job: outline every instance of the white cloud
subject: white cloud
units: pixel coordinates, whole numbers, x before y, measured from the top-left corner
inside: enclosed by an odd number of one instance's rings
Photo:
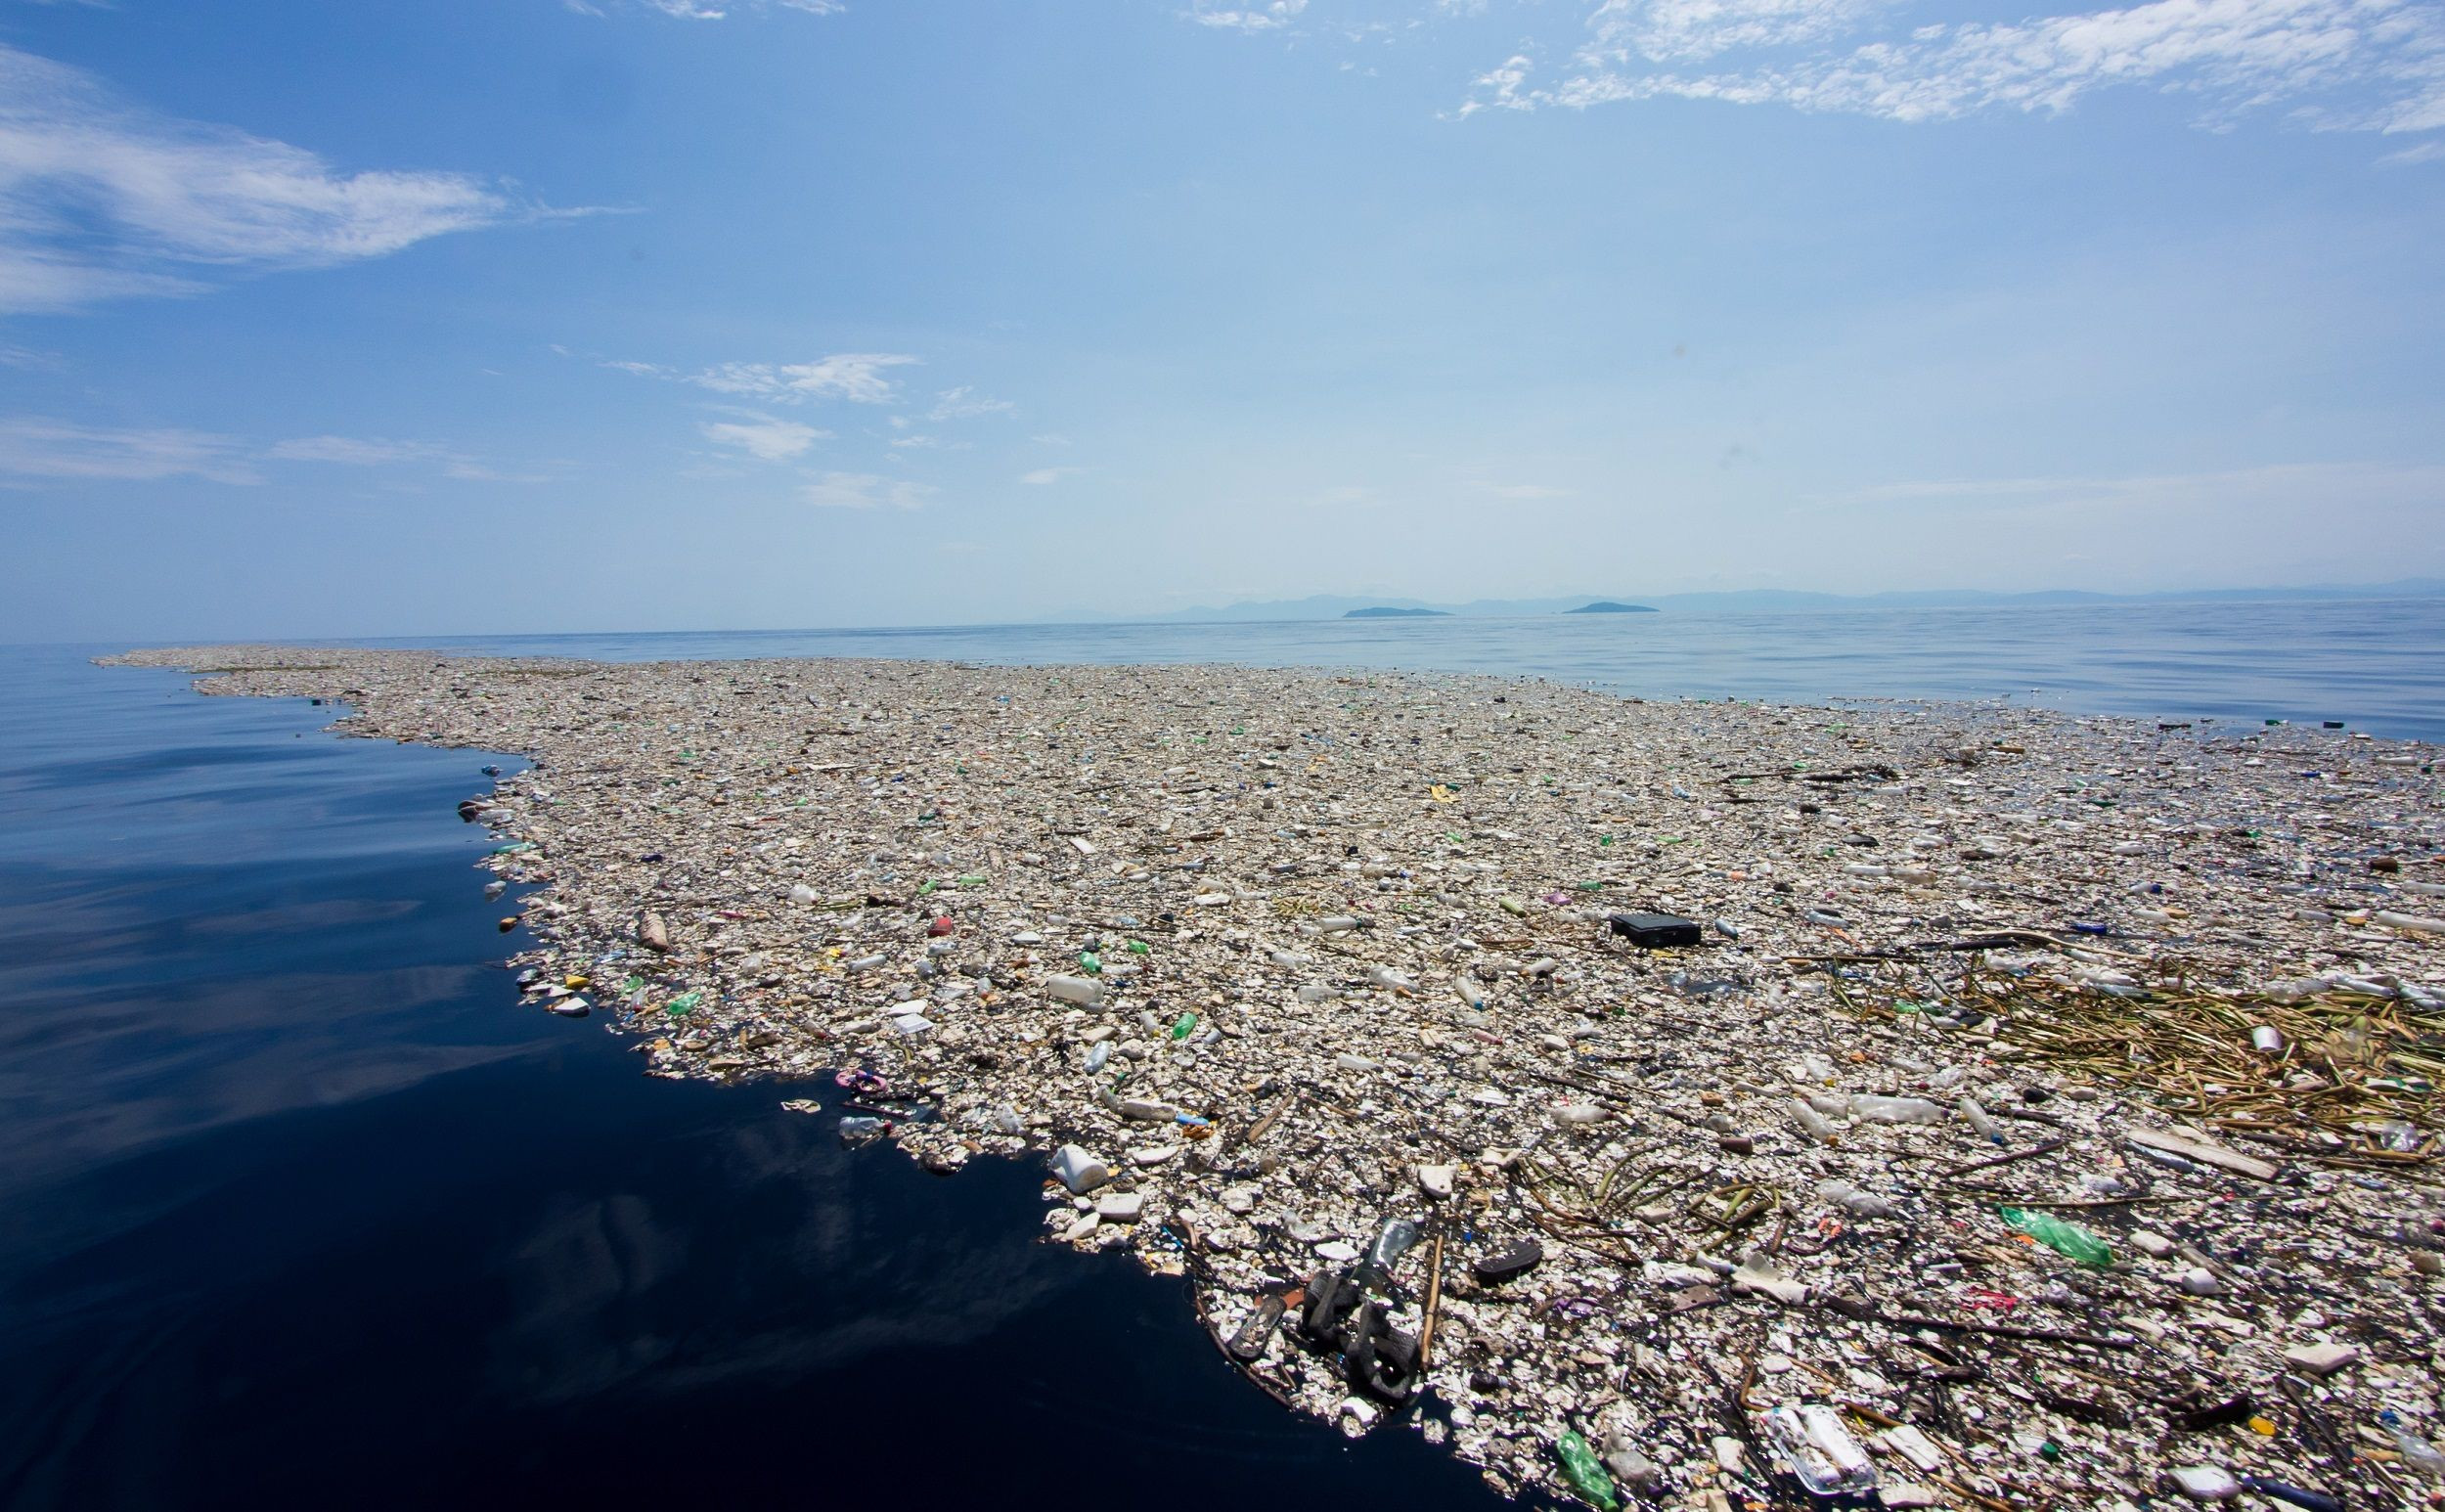
[[[1488,491],[1499,498],[1523,501],[1533,501],[1568,497],[1572,491],[1562,488],[1534,483],[1485,484]]]
[[[2378,161],[2381,165],[2404,166],[2445,160],[2445,141],[2430,140],[2381,156]]]
[[[250,463],[244,444],[230,436],[180,429],[91,426],[40,418],[0,420],[0,475],[21,478],[142,481],[194,477],[231,484],[259,483],[263,477]]]
[[[484,180],[456,172],[382,170],[342,173],[303,149],[224,128],[147,114],[112,101],[90,75],[0,44],[0,313],[68,310],[110,298],[197,293],[214,271],[311,268],[386,255],[432,237],[538,215]]]
[[[1008,401],[979,397],[970,386],[962,386],[939,392],[936,403],[926,417],[935,422],[981,417],[987,415],[1015,413],[1016,406]]]
[[[1593,61],[1623,62],[1633,56],[1653,61],[1704,57],[1738,48],[1818,42],[1841,34],[1892,0],[1607,0],[1588,18],[1589,42],[1581,57]]]
[[[1064,434],[1047,432],[1031,436],[1030,440],[1036,444],[1056,447],[1067,447],[1073,444],[1070,438]]]
[[[702,435],[716,444],[736,447],[763,461],[782,461],[804,454],[818,440],[830,438],[830,433],[800,423],[770,417],[756,416],[743,421],[707,422],[699,426]]]
[[[865,404],[887,404],[898,400],[897,386],[885,374],[892,368],[918,364],[920,360],[909,354],[835,354],[800,364],[726,363],[687,377],[684,380],[714,391],[786,401],[837,398]],[[619,365],[631,371],[649,371],[658,376],[669,376],[666,370],[653,369],[648,365]]]
[[[1295,22],[1306,9],[1307,0],[1275,0],[1262,7],[1246,9],[1217,9],[1202,0],[1196,0],[1187,16],[1196,22],[1210,27],[1253,33],[1281,29]]]
[[[1066,476],[1077,474],[1086,469],[1075,467],[1048,467],[1028,471],[1022,474],[1019,480],[1022,484],[1040,486],[1054,484]]]
[[[939,491],[928,485],[867,473],[834,471],[822,474],[799,491],[805,502],[818,507],[867,510],[885,507],[913,511],[920,508]]]
[[[2198,100],[2210,123],[2281,104],[2315,127],[2401,132],[2445,128],[2445,24],[2435,7],[2407,0],[2153,0],[2129,7],[2003,22],[1941,22],[1828,48],[1835,37],[1869,26],[1885,10],[1884,0],[1609,0],[1589,17],[1590,32],[1571,75],[1549,88],[1529,88],[1532,60],[1519,56],[1478,77],[1460,112],[1555,105],[1575,107],[1666,96],[1866,114],[1903,121],[1943,120],[1986,110],[2060,112],[2097,89],[2138,84]],[[1759,49],[1784,51],[1724,71],[1688,74],[1655,66]]]
[[[915,433],[899,436],[886,443],[890,448],[911,450],[971,450],[971,443],[963,441],[948,441],[928,433]],[[896,422],[901,417],[894,417]]]

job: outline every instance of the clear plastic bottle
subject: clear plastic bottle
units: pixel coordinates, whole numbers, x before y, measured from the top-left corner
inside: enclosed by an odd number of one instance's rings
[[[1854,1117],[1889,1123],[1933,1124],[1942,1120],[1943,1110],[1938,1104],[1922,1098],[1864,1094],[1855,1094],[1849,1100],[1849,1111]]]

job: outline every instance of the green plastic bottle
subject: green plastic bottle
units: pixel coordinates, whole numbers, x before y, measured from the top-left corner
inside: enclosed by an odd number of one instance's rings
[[[1999,1208],[1999,1214],[2007,1224],[2080,1264],[2101,1267],[2111,1266],[2112,1259],[2111,1248],[2098,1235],[2079,1224],[2061,1220],[2048,1213],[2006,1206]]]
[[[1584,1500],[1605,1512],[1616,1512],[1618,1504],[1613,1483],[1586,1441],[1575,1431],[1565,1431],[1556,1442],[1556,1448],[1564,1468],[1566,1481]]]
[[[1171,1027],[1170,1038],[1176,1041],[1183,1040],[1195,1029],[1197,1021],[1196,1016],[1193,1012],[1183,1011]]]
[[[1102,965],[1100,957],[1095,952],[1082,952],[1078,958],[1082,970],[1091,975],[1100,973]]]

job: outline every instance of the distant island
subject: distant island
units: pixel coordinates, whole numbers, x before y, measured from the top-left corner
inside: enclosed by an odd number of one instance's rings
[[[2445,597],[2445,578],[2412,578],[2354,585],[2199,589],[2138,594],[2113,594],[2074,590],[1997,592],[1975,590],[1926,590],[1851,595],[1779,589],[1717,590],[1648,595],[1640,603],[1589,599],[1582,594],[1520,599],[1477,599],[1429,609],[1421,600],[1397,608],[1371,597],[1320,594],[1294,600],[1246,600],[1150,612],[1089,615],[1089,622],[1183,624],[1325,621],[1342,618],[1392,618],[1432,614],[1468,618],[1550,617],[1562,613],[1660,612],[1668,614],[1814,612],[1949,608],[2078,608],[2096,604],[2309,600],[2355,600]]]

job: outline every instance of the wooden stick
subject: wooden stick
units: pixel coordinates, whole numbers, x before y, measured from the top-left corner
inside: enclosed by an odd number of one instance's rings
[[[1430,1259],[1430,1271],[1416,1361],[1416,1373],[1422,1377],[1429,1366],[1432,1346],[1439,1309],[1445,1235],[1437,1231]]]
[[[1944,1178],[1948,1179],[1978,1171],[1994,1168],[2044,1155],[2064,1147],[2071,1140],[2069,1134],[2053,1138],[2024,1149],[1949,1167],[1938,1174]]]

